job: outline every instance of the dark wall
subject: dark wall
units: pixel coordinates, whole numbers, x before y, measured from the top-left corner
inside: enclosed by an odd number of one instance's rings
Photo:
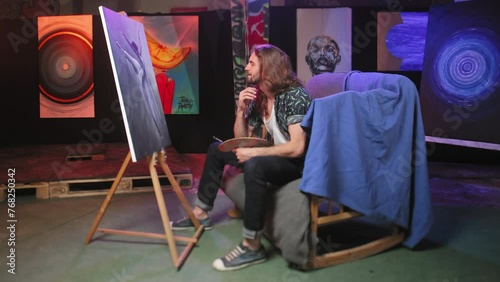
[[[94,15],[93,21],[95,102],[95,118],[69,118],[39,119],[38,62],[36,23],[33,19],[27,20],[1,20],[0,38],[10,38],[1,41],[2,63],[0,74],[2,85],[2,95],[0,95],[0,103],[3,107],[0,118],[0,126],[3,135],[0,141],[0,146],[35,144],[77,143],[85,141],[94,142],[126,142],[126,137],[119,107],[117,94],[100,18]],[[200,28],[199,32],[200,100],[200,115],[165,115],[174,147],[180,152],[198,153],[205,152],[214,135],[224,139],[232,137],[232,127],[234,119],[234,106],[232,74],[231,27],[229,11],[222,10],[199,13]],[[113,130],[100,130],[102,123],[111,121]]]

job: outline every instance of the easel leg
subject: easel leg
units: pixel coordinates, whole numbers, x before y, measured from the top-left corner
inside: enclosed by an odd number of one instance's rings
[[[126,157],[120,169],[118,174],[113,183],[98,213],[95,218],[94,222],[84,242],[86,244],[88,244],[91,240],[108,206],[116,190],[131,159],[131,153],[129,152]]]
[[[106,210],[131,159],[131,153],[129,152],[102,205],[87,236],[85,240],[85,245],[90,242],[95,232],[98,231],[109,234],[114,234],[145,237],[148,238],[166,239],[168,245],[170,250],[174,265],[177,269],[181,266],[191,250],[196,244],[204,229],[192,212],[178,184],[165,161],[163,152],[158,152],[159,160],[154,154],[148,158],[148,166],[152,181],[164,228],[165,234],[150,233],[146,232],[128,231],[115,229],[97,228]],[[156,158],[167,176],[184,208],[197,228],[194,237],[188,237],[174,236],[172,232],[165,202],[155,165]],[[180,241],[188,243],[179,257],[176,247],[176,241]]]
[[[195,235],[192,237],[197,240],[194,242],[189,242],[188,244],[178,259],[176,266],[178,269],[187,257],[189,253],[196,243],[198,239],[201,235],[204,230],[204,226],[199,224],[199,222],[192,211],[190,206],[187,201],[171,171],[165,161],[165,155],[163,151],[158,154],[159,156],[158,161],[164,172],[172,185],[173,189],[188,215],[195,227],[196,231]]]
[[[158,155],[160,156],[158,160],[162,169],[167,177],[173,189],[181,203],[184,209],[193,223],[195,227],[195,229],[199,229],[200,225],[198,220],[194,215],[189,204],[186,199],[180,187],[168,166],[165,161],[165,155],[163,151]]]
[[[159,181],[155,166],[155,157],[151,156],[149,160],[149,168],[151,176],[156,197],[158,203],[163,225],[165,231],[166,237],[169,247],[173,261],[175,266],[178,267],[178,255],[174,238],[173,233],[170,227],[170,223],[167,211],[166,206]]]

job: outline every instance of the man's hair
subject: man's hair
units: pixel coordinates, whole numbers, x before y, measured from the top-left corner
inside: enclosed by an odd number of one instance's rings
[[[302,84],[299,80],[294,72],[293,72],[289,56],[283,51],[277,47],[269,44],[264,44],[258,45],[254,48],[254,54],[258,57],[261,67],[261,78],[265,87],[274,93],[280,92],[292,86],[302,86]]]

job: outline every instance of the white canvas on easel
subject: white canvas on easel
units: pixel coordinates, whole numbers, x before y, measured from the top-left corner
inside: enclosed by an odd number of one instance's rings
[[[100,7],[101,16],[108,49],[110,56],[113,73],[129,145],[132,155],[132,161],[134,162],[172,144],[170,138],[159,96],[158,89],[150,56],[143,24],[106,8]]]
[[[163,239],[167,241],[175,267],[180,268],[190,251],[198,241],[204,229],[194,215],[177,182],[165,161],[166,156],[163,149],[171,144],[170,138],[162,108],[147,45],[144,28],[141,23],[101,6],[99,9],[103,25],[125,127],[130,149],[88,233],[84,243],[88,245],[96,231],[109,234],[125,235]],[[135,162],[145,157],[148,159],[148,165],[165,233],[155,233],[131,231],[103,228],[98,228],[106,210],[130,161]],[[170,226],[170,221],[155,165],[158,163],[168,179],[188,216],[195,226],[195,234],[191,237],[174,236]],[[180,241],[187,244],[182,253],[178,254],[175,244]]]

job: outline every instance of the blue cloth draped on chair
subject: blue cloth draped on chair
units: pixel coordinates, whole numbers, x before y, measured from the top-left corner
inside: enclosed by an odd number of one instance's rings
[[[384,218],[406,229],[407,236],[402,244],[408,247],[413,247],[428,233],[433,221],[429,184],[425,138],[417,89],[412,81],[402,75],[378,73],[366,73],[354,71],[347,74],[344,81],[344,92],[313,100],[310,110],[301,124],[309,135],[310,141],[306,157],[303,177],[299,187],[302,191],[331,199],[366,215]]]

